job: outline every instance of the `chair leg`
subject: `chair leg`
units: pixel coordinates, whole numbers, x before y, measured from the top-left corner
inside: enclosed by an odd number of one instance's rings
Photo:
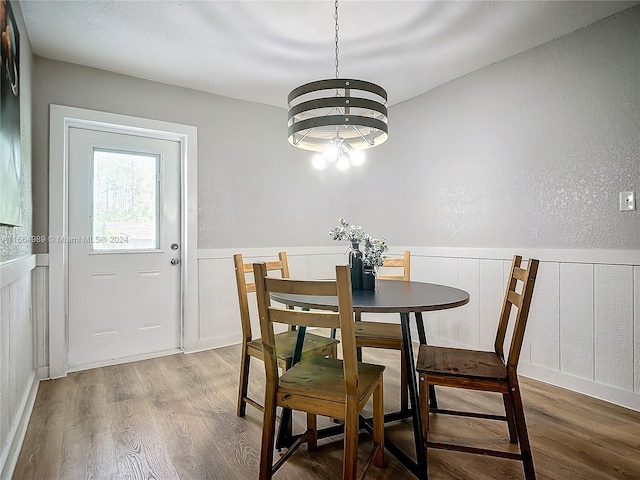
[[[408,378],[407,367],[404,361],[404,353],[401,348],[401,376],[401,390],[400,395],[401,411],[405,411],[408,410]]]
[[[426,446],[428,436],[429,424],[429,387],[426,381],[426,377],[424,375],[420,375],[419,380],[419,401],[421,409],[422,431],[422,435]]]
[[[263,422],[259,477],[260,480],[271,480],[273,473],[273,455],[275,435],[276,410],[275,399],[275,388],[267,385],[265,395],[265,403],[263,411]]]
[[[518,444],[518,438],[516,425],[515,420],[513,407],[513,403],[508,393],[502,393],[505,410],[505,413],[507,420],[510,439],[510,443],[514,444]]]
[[[241,361],[240,372],[239,385],[237,409],[237,416],[242,417],[246,415],[246,402],[244,399],[247,395],[248,391],[248,387],[250,363],[250,357],[247,352],[247,348],[246,343],[243,344]]]
[[[373,394],[373,439],[376,452],[374,456],[373,463],[376,467],[384,467],[384,410],[383,383],[381,378]]]
[[[523,406],[519,388],[517,381],[511,383],[512,391],[510,395],[513,405],[514,414],[518,435],[524,471],[526,480],[535,480],[536,477],[534,467],[532,455],[527,430]]]
[[[357,460],[358,446],[359,424],[359,415],[357,398],[347,398],[344,433],[344,447],[343,470],[342,480],[356,480],[357,476]]]
[[[317,450],[317,416],[313,414],[307,413],[307,429],[312,431],[307,440],[307,447],[309,452],[313,452]]]

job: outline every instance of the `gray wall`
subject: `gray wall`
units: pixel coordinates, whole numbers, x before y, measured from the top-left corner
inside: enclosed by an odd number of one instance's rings
[[[46,235],[48,210],[48,105],[52,103],[196,125],[199,138],[199,248],[328,245],[327,231],[341,215],[377,236],[385,236],[391,245],[567,248],[640,249],[640,212],[619,213],[618,192],[640,189],[639,143],[640,121],[640,7],[635,7],[591,26],[458,79],[390,109],[390,141],[369,153],[367,165],[346,175],[312,171],[309,166],[310,154],[287,145],[284,110],[35,57],[34,142],[35,235]],[[46,251],[46,245],[36,244],[37,251]]]
[[[621,213],[618,206],[620,191],[640,190],[640,7],[635,7],[583,29],[480,70],[390,109],[390,139],[384,149],[372,150],[369,169],[357,186],[358,197],[370,200],[358,213],[358,221],[386,233],[392,244],[432,246],[615,249],[640,249],[640,211]]]
[[[310,245],[330,242],[327,232],[340,215],[348,215],[352,208],[350,200],[352,189],[350,177],[330,174],[318,175],[310,166],[310,154],[290,146],[286,140],[286,110],[223,97],[98,70],[35,57],[36,80],[34,97],[35,147],[34,185],[37,205],[33,228],[38,235],[48,235],[48,166],[49,104],[57,104],[198,126],[198,170],[199,248]],[[47,251],[47,245],[35,245],[42,252]]]
[[[12,226],[0,225],[0,263],[26,256],[32,253],[32,244],[28,242],[18,242],[11,240],[16,238],[27,239],[32,235],[32,182],[31,178],[32,154],[32,79],[33,57],[27,31],[23,21],[20,6],[17,2],[12,2],[11,5],[18,24],[20,36],[20,74],[19,93],[20,97],[21,161],[22,226]]]

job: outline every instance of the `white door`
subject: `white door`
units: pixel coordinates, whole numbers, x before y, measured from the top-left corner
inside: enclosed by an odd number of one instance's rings
[[[69,238],[59,240],[68,242],[69,268],[69,345],[68,360],[70,369],[78,369],[167,351],[179,348],[181,324],[180,279],[180,143],[173,141],[77,128],[69,128]]]

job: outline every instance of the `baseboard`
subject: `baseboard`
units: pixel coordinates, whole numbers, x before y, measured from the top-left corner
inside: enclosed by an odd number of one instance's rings
[[[171,355],[179,353],[183,353],[183,349],[171,349],[166,351],[156,352],[128,357],[107,360],[78,365],[69,366],[67,372],[70,373],[89,369],[128,363],[155,358]]]
[[[519,363],[518,370],[519,375],[537,380],[576,392],[640,412],[640,394],[624,390],[608,385],[577,377],[564,373],[555,371],[535,365],[526,363]]]
[[[20,405],[20,417],[9,433],[8,441],[0,457],[0,480],[9,480],[12,478],[25,437],[27,428],[35,402],[39,384],[39,380],[34,369],[31,378],[31,386],[25,395]]]
[[[233,334],[219,337],[208,339],[199,340],[194,348],[186,350],[185,349],[185,353],[189,354],[207,350],[225,347],[238,344],[242,342],[242,337],[241,333]]]
[[[49,368],[48,366],[41,366],[36,368],[36,377],[39,381],[40,380],[50,379],[50,375]]]

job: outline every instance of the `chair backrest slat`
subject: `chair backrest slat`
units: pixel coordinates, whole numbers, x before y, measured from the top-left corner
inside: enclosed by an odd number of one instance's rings
[[[528,259],[526,270],[521,267],[523,257],[515,255],[513,260],[508,284],[506,290],[494,347],[496,352],[501,358],[505,359],[504,350],[504,344],[507,333],[507,329],[513,308],[516,308],[515,323],[507,360],[507,369],[515,372],[518,363],[525,331],[531,300],[539,263],[537,259]],[[518,281],[522,284],[521,294],[516,292]]]
[[[336,296],[337,288],[335,281],[306,281],[291,279],[284,279],[272,278],[266,277],[267,289],[271,292],[300,295]]]
[[[255,263],[254,270],[264,358],[268,388],[276,388],[279,381],[275,349],[274,322],[299,325],[309,327],[340,328],[343,357],[343,363],[347,395],[357,396],[358,386],[358,373],[350,273],[349,266],[336,266],[336,281],[309,281],[276,279],[267,277],[266,263]],[[295,311],[271,306],[270,292],[322,296],[337,296],[338,313],[327,312]]]
[[[513,270],[513,275],[519,280],[523,282],[525,282],[527,278],[527,271],[528,270],[517,267]]]
[[[340,318],[338,313],[330,312],[311,312],[287,309],[278,307],[269,307],[269,313],[272,321],[289,325],[312,327],[335,328],[340,328]]]
[[[234,254],[234,263],[238,296],[243,338],[249,342],[252,338],[249,303],[248,302],[248,294],[256,291],[255,282],[247,283],[245,274],[253,273],[253,263],[243,263],[243,258],[241,254]],[[279,261],[271,261],[267,263],[269,271],[279,270],[282,278],[289,278],[289,271],[287,257],[285,252],[279,252]]]
[[[383,267],[403,267],[403,275],[378,275],[378,279],[385,280],[393,280],[410,281],[410,251],[403,251],[403,259],[393,258],[389,258],[385,259],[383,263]]]
[[[521,308],[522,304],[522,296],[519,294],[515,292],[511,291],[509,291],[507,295],[508,301],[513,304],[519,308]]]

